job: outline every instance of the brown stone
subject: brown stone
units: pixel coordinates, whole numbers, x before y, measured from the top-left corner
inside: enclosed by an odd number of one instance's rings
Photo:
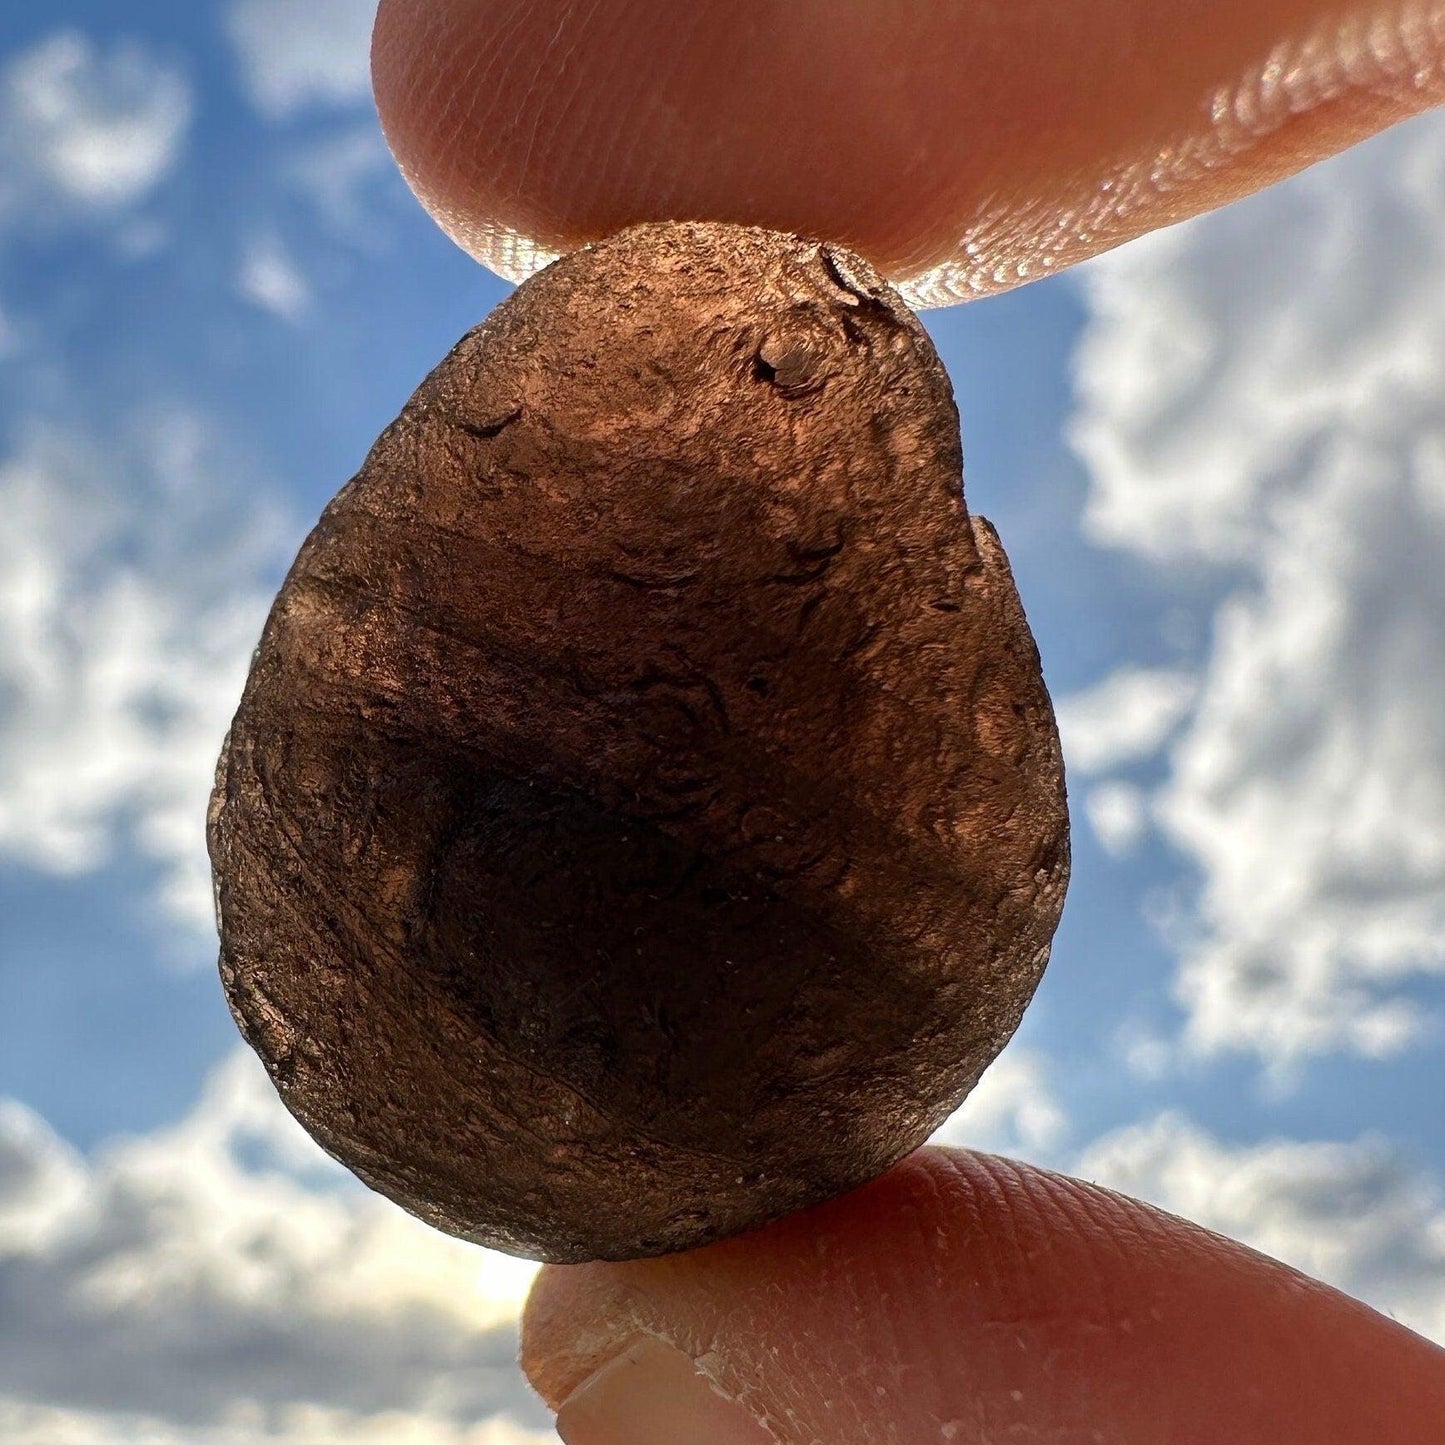
[[[640,1257],[710,1242],[859,1185],[914,1149],[963,1098],[1015,1028],[1044,968],[1067,882],[1067,821],[1059,743],[1036,652],[996,533],[964,508],[957,416],[946,374],[922,326],[867,264],[837,248],[763,231],[704,223],[642,226],[560,261],[524,285],[437,367],[307,539],[271,613],[219,771],[209,827],[222,930],[221,972],[235,1015],[291,1110],[321,1143],[371,1185],[443,1231],[553,1262]]]

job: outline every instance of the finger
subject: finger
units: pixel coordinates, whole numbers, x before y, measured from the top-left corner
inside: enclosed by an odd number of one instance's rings
[[[867,0],[381,0],[372,66],[383,125],[407,179],[446,230],[473,254],[512,275],[526,269],[517,236],[557,253],[644,219],[709,219],[761,224],[850,244],[921,300],[941,301],[1008,286],[1264,185],[1442,98],[1445,0]]]
[[[1445,1414],[1445,1352],[1367,1308],[1231,1241],[1107,1191],[989,1156],[929,1148],[860,1192],[747,1236],[684,1255],[629,1264],[550,1267],[540,1275],[524,1318],[523,1363],[570,1445],[654,1445],[681,1439],[704,1445],[939,1445],[1086,1445],[1415,1445],[1438,1437]]]

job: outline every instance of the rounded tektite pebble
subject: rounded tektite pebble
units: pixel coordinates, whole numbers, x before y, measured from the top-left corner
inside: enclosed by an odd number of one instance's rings
[[[679,223],[638,227],[561,260],[526,283],[430,375],[308,537],[271,612],[218,772],[210,819],[226,988],[234,1014],[289,1108],[324,1147],[380,1192],[442,1230],[513,1253],[559,1262],[651,1256],[711,1242],[863,1184],[916,1147],[956,1107],[1013,1032],[1044,968],[1066,890],[1068,829],[1059,741],[1036,650],[996,533],[964,507],[957,414],[946,374],[922,326],[866,263],[832,246],[756,229]]]

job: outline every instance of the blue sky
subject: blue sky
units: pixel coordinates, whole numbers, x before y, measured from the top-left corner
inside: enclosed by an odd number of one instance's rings
[[[25,1442],[417,1441],[419,1445],[528,1445],[547,1425],[509,1363],[525,1267],[435,1236],[342,1178],[292,1127],[240,1047],[217,984],[201,823],[211,767],[269,599],[304,532],[430,367],[510,289],[458,252],[421,213],[390,165],[366,95],[367,0],[130,4],[68,3],[0,12],[0,1100],[0,1436]],[[1013,294],[926,316],[959,392],[970,504],[1000,527],[1036,632],[1064,731],[1075,823],[1075,876],[1052,967],[1022,1031],[946,1137],[1009,1151],[1132,1190],[1298,1263],[1445,1340],[1445,625],[1445,123],[1429,116],[1264,195]]]

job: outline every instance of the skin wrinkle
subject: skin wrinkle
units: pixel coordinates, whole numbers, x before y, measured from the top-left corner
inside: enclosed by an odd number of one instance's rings
[[[437,112],[437,132],[443,153],[452,152],[454,170],[456,148],[452,143],[461,133],[464,116],[462,105],[465,97],[487,95],[487,87],[476,84],[476,67],[481,63],[482,53],[478,52],[469,70],[457,77],[454,85],[440,66],[431,64],[417,66],[411,74],[415,76],[406,98],[407,107],[419,113]],[[429,45],[424,37],[418,44],[423,55],[439,57],[450,52],[456,43],[457,17],[455,11],[439,10],[435,14],[436,40]],[[425,81],[425,86],[418,92],[417,81]],[[413,176],[407,175],[408,182],[415,184]]]
[[[1017,1194],[1027,1198],[1035,1212],[1034,1229],[1052,1240],[1064,1240],[1080,1254],[1097,1284],[1095,1300],[1102,1323],[1108,1324],[1112,1313],[1111,1282],[1120,1271],[1118,1264],[1127,1262],[1117,1246],[1112,1231],[1099,1231],[1096,1219],[1090,1219],[1089,1202],[1098,1213],[1098,1200],[1087,1201],[1068,1181],[1056,1189],[1046,1190],[1035,1177],[1024,1171],[1016,1171]]]
[[[655,125],[656,96],[666,93],[666,83],[681,65],[688,41],[697,28],[698,13],[690,6],[679,8],[673,17],[669,48],[661,55],[651,54],[646,32],[640,29],[634,35],[635,51],[627,56],[621,70],[632,88],[622,112],[639,117],[647,115]],[[631,168],[638,151],[643,125],[635,125],[618,137],[618,144],[606,148],[601,166],[594,170],[590,179],[590,189],[599,207],[606,208],[608,195],[615,189],[622,189],[624,177]],[[636,184],[645,192],[657,192],[661,211],[677,211],[666,192],[656,191],[653,174],[644,169]]]
[[[502,93],[501,79],[507,74],[516,50],[523,47],[512,45],[513,34],[523,31],[527,17],[526,0],[521,0],[512,7],[512,28],[503,27],[488,52],[484,52],[486,65],[478,84],[464,83],[457,90],[458,97],[485,98],[484,104],[491,106],[494,97]],[[505,134],[521,125],[524,100],[517,106],[516,111],[500,129]],[[484,109],[478,122],[472,129],[486,130],[495,125],[497,118],[492,110]],[[509,198],[514,204],[522,198],[520,193]],[[471,120],[471,113],[466,112],[463,119]]]
[[[517,107],[519,128],[525,124],[525,117],[530,108],[532,118],[520,163],[516,199],[520,199],[530,192],[530,166],[539,128],[547,111],[545,107],[531,103],[566,26],[567,18],[565,13],[555,32],[537,54],[537,62],[532,78]]]
[[[950,1417],[944,1382],[954,1383],[967,1374],[967,1361],[959,1361],[954,1343],[956,1308],[948,1296],[946,1264],[937,1247],[937,1220],[946,1208],[941,1180],[933,1174],[920,1174],[924,1197],[917,1208],[907,1253],[888,1262],[893,1294],[902,1288],[912,1307],[895,1311],[901,1327],[893,1341],[894,1383],[897,1393],[895,1409],[941,1425]],[[931,1277],[935,1283],[931,1291],[918,1290],[910,1281]],[[875,1306],[866,1298],[860,1302],[864,1313]]]
[[[597,100],[596,93],[589,94],[575,86],[569,85],[561,90],[559,101],[554,102],[554,122],[553,133],[563,137],[586,133],[592,123],[591,114]],[[571,39],[561,59],[558,74],[567,74],[578,49],[578,41]],[[590,24],[601,5],[609,0],[593,0],[582,23]],[[585,101],[581,115],[577,114],[579,103]]]
[[[630,89],[625,103],[620,106],[624,114],[640,117],[649,113],[653,96],[664,89],[667,76],[676,68],[697,16],[692,7],[679,7],[675,20],[680,29],[673,34],[669,48],[660,55],[649,55],[645,31],[639,30],[634,37],[634,46],[619,69]],[[617,144],[606,149],[600,166],[594,169],[589,179],[590,192],[599,206],[606,207],[608,194],[620,185],[619,177],[629,170],[637,153],[637,137],[643,126],[636,125],[619,136]],[[669,199],[661,194],[658,202],[663,209],[672,210]],[[611,98],[621,98],[620,87],[611,89]],[[651,178],[644,173],[640,184],[650,186]],[[661,69],[665,63],[670,70]]]
[[[1003,1271],[1016,1255],[1032,1268],[1038,1263],[1039,1253],[1029,1248],[1032,1221],[1026,1219],[1025,1211],[1019,1206],[1027,1199],[1008,1182],[1016,1172],[1007,1160],[985,1159],[975,1179],[965,1179],[960,1172],[955,1175],[955,1187],[960,1193],[971,1194],[980,1182],[988,1188],[993,1208],[987,1212],[987,1229],[995,1246],[986,1253],[981,1262],[989,1274],[978,1281],[981,1290],[989,1295],[1000,1294],[1012,1299],[1019,1298],[1019,1292],[1011,1287]],[[974,1229],[982,1230],[985,1226],[983,1216],[986,1211],[975,1209]],[[951,1160],[947,1167],[954,1168]]]
[[[443,99],[435,103],[440,113],[437,133],[442,151],[451,155],[449,179],[465,191],[465,180],[459,167],[466,148],[460,140],[467,130],[488,127],[494,118],[489,107],[498,91],[497,79],[504,71],[513,47],[510,43],[513,32],[521,30],[526,18],[526,0],[520,0],[510,11],[512,28],[500,24],[490,47],[476,49],[466,70],[442,90],[447,73],[443,65],[433,64],[416,67],[429,79],[428,100],[424,103],[413,102],[412,108],[423,114],[431,107],[430,95],[441,94]],[[444,45],[435,50],[434,56],[446,55],[462,43],[461,35],[467,28],[455,8],[441,10]],[[467,224],[465,210],[455,210],[450,217],[452,224]],[[417,183],[403,162],[403,172],[414,189]]]

